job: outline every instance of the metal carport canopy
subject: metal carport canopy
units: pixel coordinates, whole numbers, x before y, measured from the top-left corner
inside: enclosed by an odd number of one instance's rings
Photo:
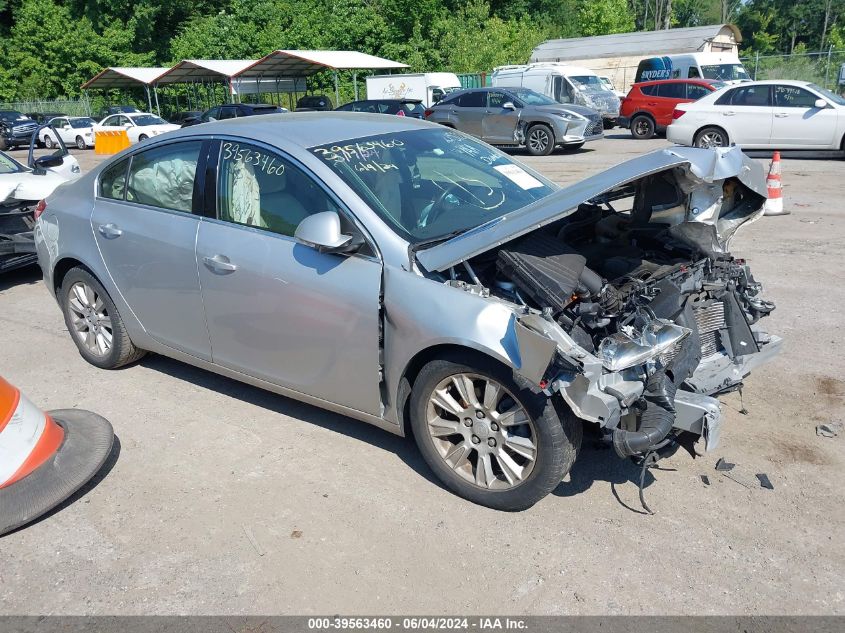
[[[105,89],[114,88],[123,88],[143,86],[146,92],[150,113],[153,109],[150,88],[158,77],[169,69],[162,67],[108,67],[82,85],[82,89],[97,88]],[[158,98],[156,92],[156,108],[158,111]]]
[[[195,81],[213,81],[226,80],[227,83],[241,71],[255,63],[255,60],[183,60],[168,70],[164,68],[154,83],[161,85],[179,83],[187,83]]]
[[[337,81],[337,70],[368,70],[377,69],[382,70],[408,68],[406,64],[355,51],[307,50],[276,50],[255,62],[237,74],[235,78],[286,77],[306,77],[324,70],[334,70],[336,100],[339,100],[339,91]],[[356,99],[357,97],[357,80],[356,82]]]
[[[121,88],[143,86],[148,86],[169,69],[164,67],[108,67],[82,85],[82,89],[99,88]]]

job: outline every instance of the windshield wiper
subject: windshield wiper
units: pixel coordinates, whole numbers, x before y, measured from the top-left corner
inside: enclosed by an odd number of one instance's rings
[[[414,253],[425,248],[447,241],[470,230],[469,228],[456,230],[438,237],[411,244],[409,248]]]

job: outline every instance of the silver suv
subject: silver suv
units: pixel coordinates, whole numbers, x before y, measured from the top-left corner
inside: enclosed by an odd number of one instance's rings
[[[602,116],[594,109],[571,104],[563,105],[535,91],[523,88],[481,88],[455,92],[429,110],[427,119],[475,136],[491,144],[499,146],[525,147],[531,155],[548,155],[558,146],[573,150],[582,147],[585,142],[603,138]]]

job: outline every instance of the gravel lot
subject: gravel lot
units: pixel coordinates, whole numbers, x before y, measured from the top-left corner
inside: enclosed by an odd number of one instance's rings
[[[122,371],[104,372],[84,363],[66,332],[59,309],[43,287],[38,270],[19,271],[0,278],[0,372],[44,408],[81,407],[99,412],[113,423],[120,444],[106,470],[70,504],[36,524],[0,539],[0,614],[493,613],[542,614],[845,614],[843,437],[817,438],[815,425],[845,419],[845,366],[841,324],[845,295],[845,211],[842,206],[843,160],[786,160],[783,169],[788,217],[764,218],[738,235],[732,250],[747,259],[778,308],[768,320],[769,329],[785,337],[784,353],[747,380],[744,416],[737,393],[724,398],[726,421],[718,452],[695,460],[680,452],[649,480],[646,496],[657,515],[643,515],[637,498],[636,467],[587,441],[570,475],[550,496],[529,511],[509,515],[469,504],[438,486],[411,442],[355,421],[154,355]],[[568,183],[648,150],[667,146],[665,140],[638,142],[616,129],[579,152],[525,160],[560,183]],[[749,489],[716,473],[714,463],[722,455],[742,474],[768,473],[775,490]],[[91,151],[75,152],[85,169],[99,159]]]

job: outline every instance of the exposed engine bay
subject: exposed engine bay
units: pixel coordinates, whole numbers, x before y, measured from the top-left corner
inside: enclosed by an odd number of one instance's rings
[[[746,262],[731,255],[727,246],[739,226],[761,217],[765,197],[758,187],[748,186],[748,172],[720,179],[701,178],[686,164],[647,175],[616,186],[581,203],[566,216],[450,267],[448,284],[519,306],[524,316],[517,320],[516,334],[525,349],[531,348],[530,336],[540,334],[557,342],[552,361],[533,373],[524,358],[524,373],[550,394],[560,393],[578,417],[598,424],[621,458],[673,450],[685,432],[702,437],[707,451],[717,446],[722,413],[716,395],[738,389],[751,369],[777,353],[781,340],[760,330],[757,323],[775,308],[763,295]]]

